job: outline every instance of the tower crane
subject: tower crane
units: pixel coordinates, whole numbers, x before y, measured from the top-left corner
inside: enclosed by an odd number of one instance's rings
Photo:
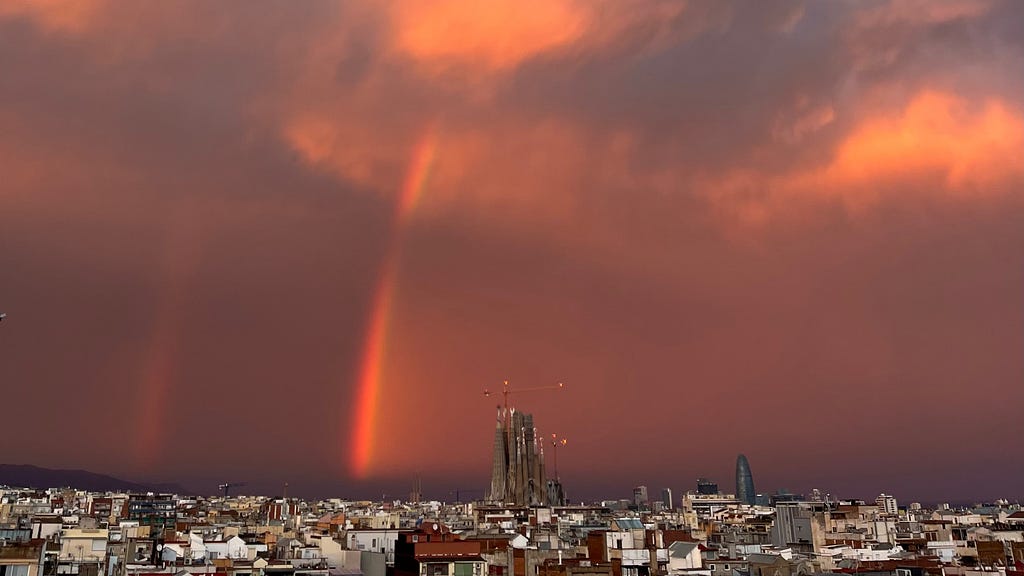
[[[246,486],[246,483],[242,482],[239,483],[227,482],[219,485],[219,489],[222,491],[223,497],[227,497],[231,488],[237,487],[241,487]]]
[[[559,447],[567,444],[567,438],[558,438],[556,433],[552,433],[551,437],[553,460],[553,468],[554,478],[556,481],[560,481],[557,465],[557,452]]]
[[[561,381],[554,385],[539,386],[524,388],[512,388],[508,380],[504,380],[501,392],[503,400],[502,406],[507,414],[509,408],[508,397],[510,394],[546,390],[558,390],[564,388],[564,385]],[[489,390],[485,389],[483,394],[488,397],[493,393]]]
[[[483,491],[479,489],[469,488],[470,489],[462,488],[457,488],[449,491],[449,495],[455,495],[456,504],[461,504],[460,493],[477,493]]]

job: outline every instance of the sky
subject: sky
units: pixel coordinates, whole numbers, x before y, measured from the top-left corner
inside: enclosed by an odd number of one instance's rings
[[[354,497],[404,497],[419,477],[427,497],[479,496],[489,477],[497,391],[507,378],[515,407],[534,414],[539,433],[568,439],[557,458],[571,500],[628,497],[637,484],[683,492],[705,475],[731,491],[736,454],[747,454],[759,492],[811,490],[867,499],[885,491],[905,500],[1024,499],[1024,74],[1024,3],[992,0],[815,2],[639,0],[393,0],[168,2],[9,0],[0,6],[0,310],[9,315],[0,326],[0,462],[92,470],[137,480],[171,481],[212,493],[220,482],[247,482],[251,491]]]

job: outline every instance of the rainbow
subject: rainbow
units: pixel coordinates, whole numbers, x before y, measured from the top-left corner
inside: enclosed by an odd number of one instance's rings
[[[202,240],[195,211],[188,205],[184,205],[169,219],[165,250],[158,277],[160,289],[155,305],[152,328],[143,360],[140,384],[140,404],[136,414],[135,455],[137,463],[146,470],[154,464],[165,447],[167,403],[175,380],[176,366],[180,360],[180,350],[190,281],[200,264]]]
[[[388,333],[393,308],[401,258],[402,235],[426,187],[435,159],[438,142],[438,130],[436,125],[429,125],[414,147],[409,166],[402,185],[392,222],[392,233],[387,247],[374,293],[359,369],[352,419],[353,426],[350,438],[349,455],[349,471],[358,478],[365,478],[371,470],[376,438],[379,403],[383,379],[383,364],[386,358]]]

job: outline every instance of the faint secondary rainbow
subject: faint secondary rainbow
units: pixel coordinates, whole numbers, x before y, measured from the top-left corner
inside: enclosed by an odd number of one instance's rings
[[[150,336],[144,353],[139,393],[139,405],[136,411],[135,455],[137,464],[143,469],[147,469],[158,460],[165,447],[168,432],[167,405],[176,378],[176,366],[180,361],[180,351],[190,280],[200,264],[202,240],[196,218],[196,212],[187,204],[176,211],[169,220],[163,257],[157,278],[160,289],[155,305]]]
[[[355,400],[353,404],[351,443],[349,448],[351,473],[357,477],[366,477],[372,467],[375,450],[379,404],[383,379],[383,365],[386,358],[388,333],[394,302],[400,264],[403,232],[425,189],[433,166],[438,144],[438,128],[432,124],[424,132],[415,145],[396,205],[392,223],[392,231],[382,264],[377,284],[373,294],[372,303],[359,369]]]

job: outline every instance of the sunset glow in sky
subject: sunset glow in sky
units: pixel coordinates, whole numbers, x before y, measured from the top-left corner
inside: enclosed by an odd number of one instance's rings
[[[656,0],[382,0],[134,3],[120,0],[0,1],[0,266],[0,368],[6,429],[26,431],[20,441],[0,446],[0,462],[85,469],[141,480],[173,481],[206,490],[228,480],[271,492],[286,480],[297,494],[402,495],[419,475],[428,496],[485,485],[490,470],[495,401],[482,393],[507,379],[524,388],[564,381],[565,390],[517,397],[544,436],[566,437],[558,469],[572,499],[623,496],[636,484],[685,490],[701,475],[728,486],[736,453],[747,454],[759,489],[823,490],[856,498],[891,492],[901,499],[1021,497],[1024,470],[1024,82],[1024,4],[1010,0],[763,2]],[[954,463],[964,472],[921,483]]]

